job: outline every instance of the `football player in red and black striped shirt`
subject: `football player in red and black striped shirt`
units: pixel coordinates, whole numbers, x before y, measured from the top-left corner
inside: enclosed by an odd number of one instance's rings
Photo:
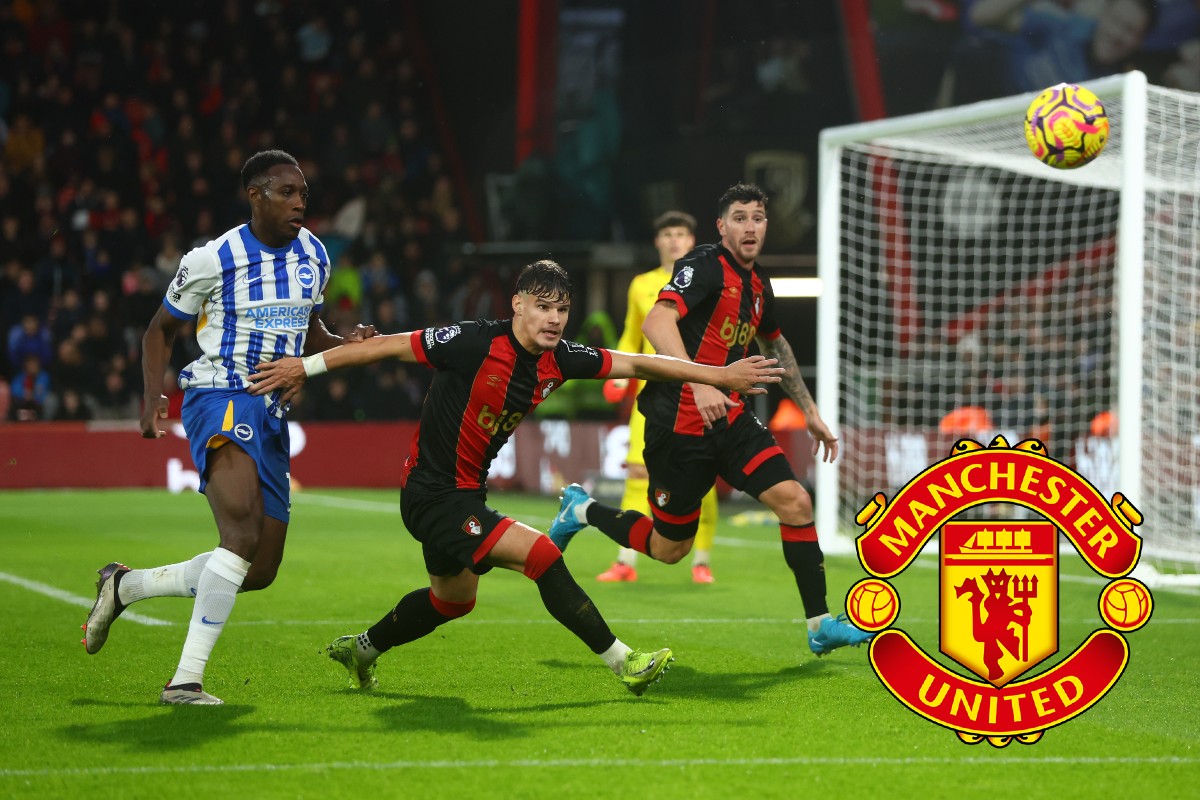
[[[258,365],[254,393],[283,390],[281,402],[288,401],[309,374],[393,357],[430,366],[436,371],[402,474],[401,513],[409,533],[421,543],[431,584],[406,595],[397,606],[363,634],[339,637],[329,648],[330,656],[347,668],[352,687],[373,687],[375,659],[388,649],[424,636],[446,621],[466,615],[474,607],[479,576],[496,566],[522,572],[536,583],[547,611],[591,648],[636,695],[661,676],[672,656],[670,649],[637,653],[615,637],[590,599],[567,570],[558,548],[545,535],[488,507],[486,480],[490,463],[519,423],[567,379],[621,377],[666,381],[698,381],[749,394],[765,392],[755,384],[780,381],[775,361],[758,356],[717,367],[665,356],[624,353],[593,348],[561,338],[571,304],[571,286],[566,272],[553,261],[538,261],[522,270],[512,302],[514,318],[507,321],[478,321],[387,336],[324,352],[319,358],[288,358]]]
[[[576,532],[591,523],[616,542],[666,563],[677,563],[692,549],[702,499],[719,477],[767,505],[779,519],[784,557],[795,577],[807,618],[809,647],[817,655],[868,640],[870,635],[829,614],[822,554],[815,529],[811,498],[798,481],[777,442],[736,393],[693,383],[648,384],[639,397],[639,408],[646,417],[644,458],[649,475],[648,496],[652,517],[595,502],[577,485],[568,486],[549,536],[563,550]],[[673,275],[644,321],[643,331],[657,353],[711,365],[727,365],[745,357],[753,340],[785,370],[780,386],[804,412],[816,455],[831,463],[838,455],[838,440],[826,426],[801,375],[791,348],[780,332],[770,280],[756,261],[767,232],[767,195],[753,183],[730,186],[719,201],[717,226],[721,242],[697,247],[675,264]]]

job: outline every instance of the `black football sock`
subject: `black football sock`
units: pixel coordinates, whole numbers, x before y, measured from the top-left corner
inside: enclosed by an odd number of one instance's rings
[[[616,638],[589,597],[574,579],[561,558],[558,558],[536,581],[543,603],[552,616],[581,640],[596,654],[602,654],[613,644]]]
[[[782,543],[785,560],[788,566],[793,572],[805,612],[805,616],[810,619],[828,613],[826,581],[822,551],[813,533],[813,540],[790,540],[786,537]],[[787,529],[797,530],[812,529],[812,524],[805,526],[781,526],[787,536]]]
[[[382,654],[391,648],[421,638],[452,618],[440,613],[433,604],[431,591],[429,586],[413,591],[403,597],[396,607],[375,624],[368,629],[367,633],[372,646]]]
[[[653,521],[645,515],[633,510],[624,510],[594,501],[586,510],[587,523],[595,527],[619,545],[650,555],[649,550],[650,533],[653,529]]]

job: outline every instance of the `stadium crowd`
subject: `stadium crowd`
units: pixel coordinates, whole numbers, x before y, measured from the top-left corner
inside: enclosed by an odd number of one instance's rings
[[[180,4],[170,15],[141,15],[133,5],[91,3],[84,0],[18,0],[0,3],[0,328],[0,420],[137,419],[141,400],[140,339],[185,251],[250,218],[238,176],[243,161],[257,150],[280,146],[297,155],[312,190],[306,225],[324,241],[334,266],[323,315],[334,332],[362,321],[389,333],[457,319],[502,315],[505,296],[493,267],[464,263],[459,245],[467,239],[459,200],[434,137],[426,92],[403,29],[372,27],[357,7],[311,6],[311,12],[278,1]],[[319,383],[300,402],[294,417],[328,419],[415,417],[426,388],[424,373],[395,364]],[[185,334],[171,364],[176,370],[196,356],[194,338]]]

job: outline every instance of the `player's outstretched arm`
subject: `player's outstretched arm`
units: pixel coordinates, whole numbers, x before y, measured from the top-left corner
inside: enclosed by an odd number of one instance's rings
[[[817,457],[823,444],[825,451],[820,460],[830,462],[835,460],[839,451],[838,439],[823,421],[812,396],[803,378],[790,345],[782,335],[774,339],[756,338],[762,353],[776,358],[783,371],[780,387],[797,405],[805,415],[807,429],[814,440],[813,455]]]
[[[251,382],[250,393],[257,395],[268,394],[278,390],[283,392],[279,401],[286,402],[294,396],[309,376],[340,368],[363,365],[391,358],[409,362],[418,361],[411,347],[411,332],[389,335],[376,335],[363,341],[340,345],[304,358],[286,357],[256,365],[256,372],[248,376]]]
[[[647,380],[701,383],[726,389],[746,395],[764,394],[767,389],[757,384],[780,383],[782,372],[775,360],[756,355],[722,367],[704,365],[666,355],[624,353],[612,350],[612,367],[607,377],[616,378],[634,377]]]

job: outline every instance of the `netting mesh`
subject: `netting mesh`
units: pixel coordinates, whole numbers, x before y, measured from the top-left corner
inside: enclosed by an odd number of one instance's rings
[[[1197,419],[1200,383],[1200,282],[1197,233],[1200,229],[1200,96],[1150,87],[1146,174],[1143,436],[1117,439],[1117,337],[1138,333],[1119,328],[1117,264],[1122,147],[1120,97],[1104,97],[1113,129],[1107,149],[1096,162],[1076,171],[1057,171],[1038,163],[1026,150],[1019,115],[848,144],[841,150],[839,403],[847,456],[841,465],[839,506],[852,515],[874,491],[892,491],[933,461],[947,456],[954,440],[968,435],[985,443],[999,433],[1013,443],[1033,436],[1045,442],[1052,456],[1076,467],[1107,495],[1116,490],[1120,446],[1143,446],[1142,506],[1148,552],[1194,564],[1200,552],[1200,426]]]

